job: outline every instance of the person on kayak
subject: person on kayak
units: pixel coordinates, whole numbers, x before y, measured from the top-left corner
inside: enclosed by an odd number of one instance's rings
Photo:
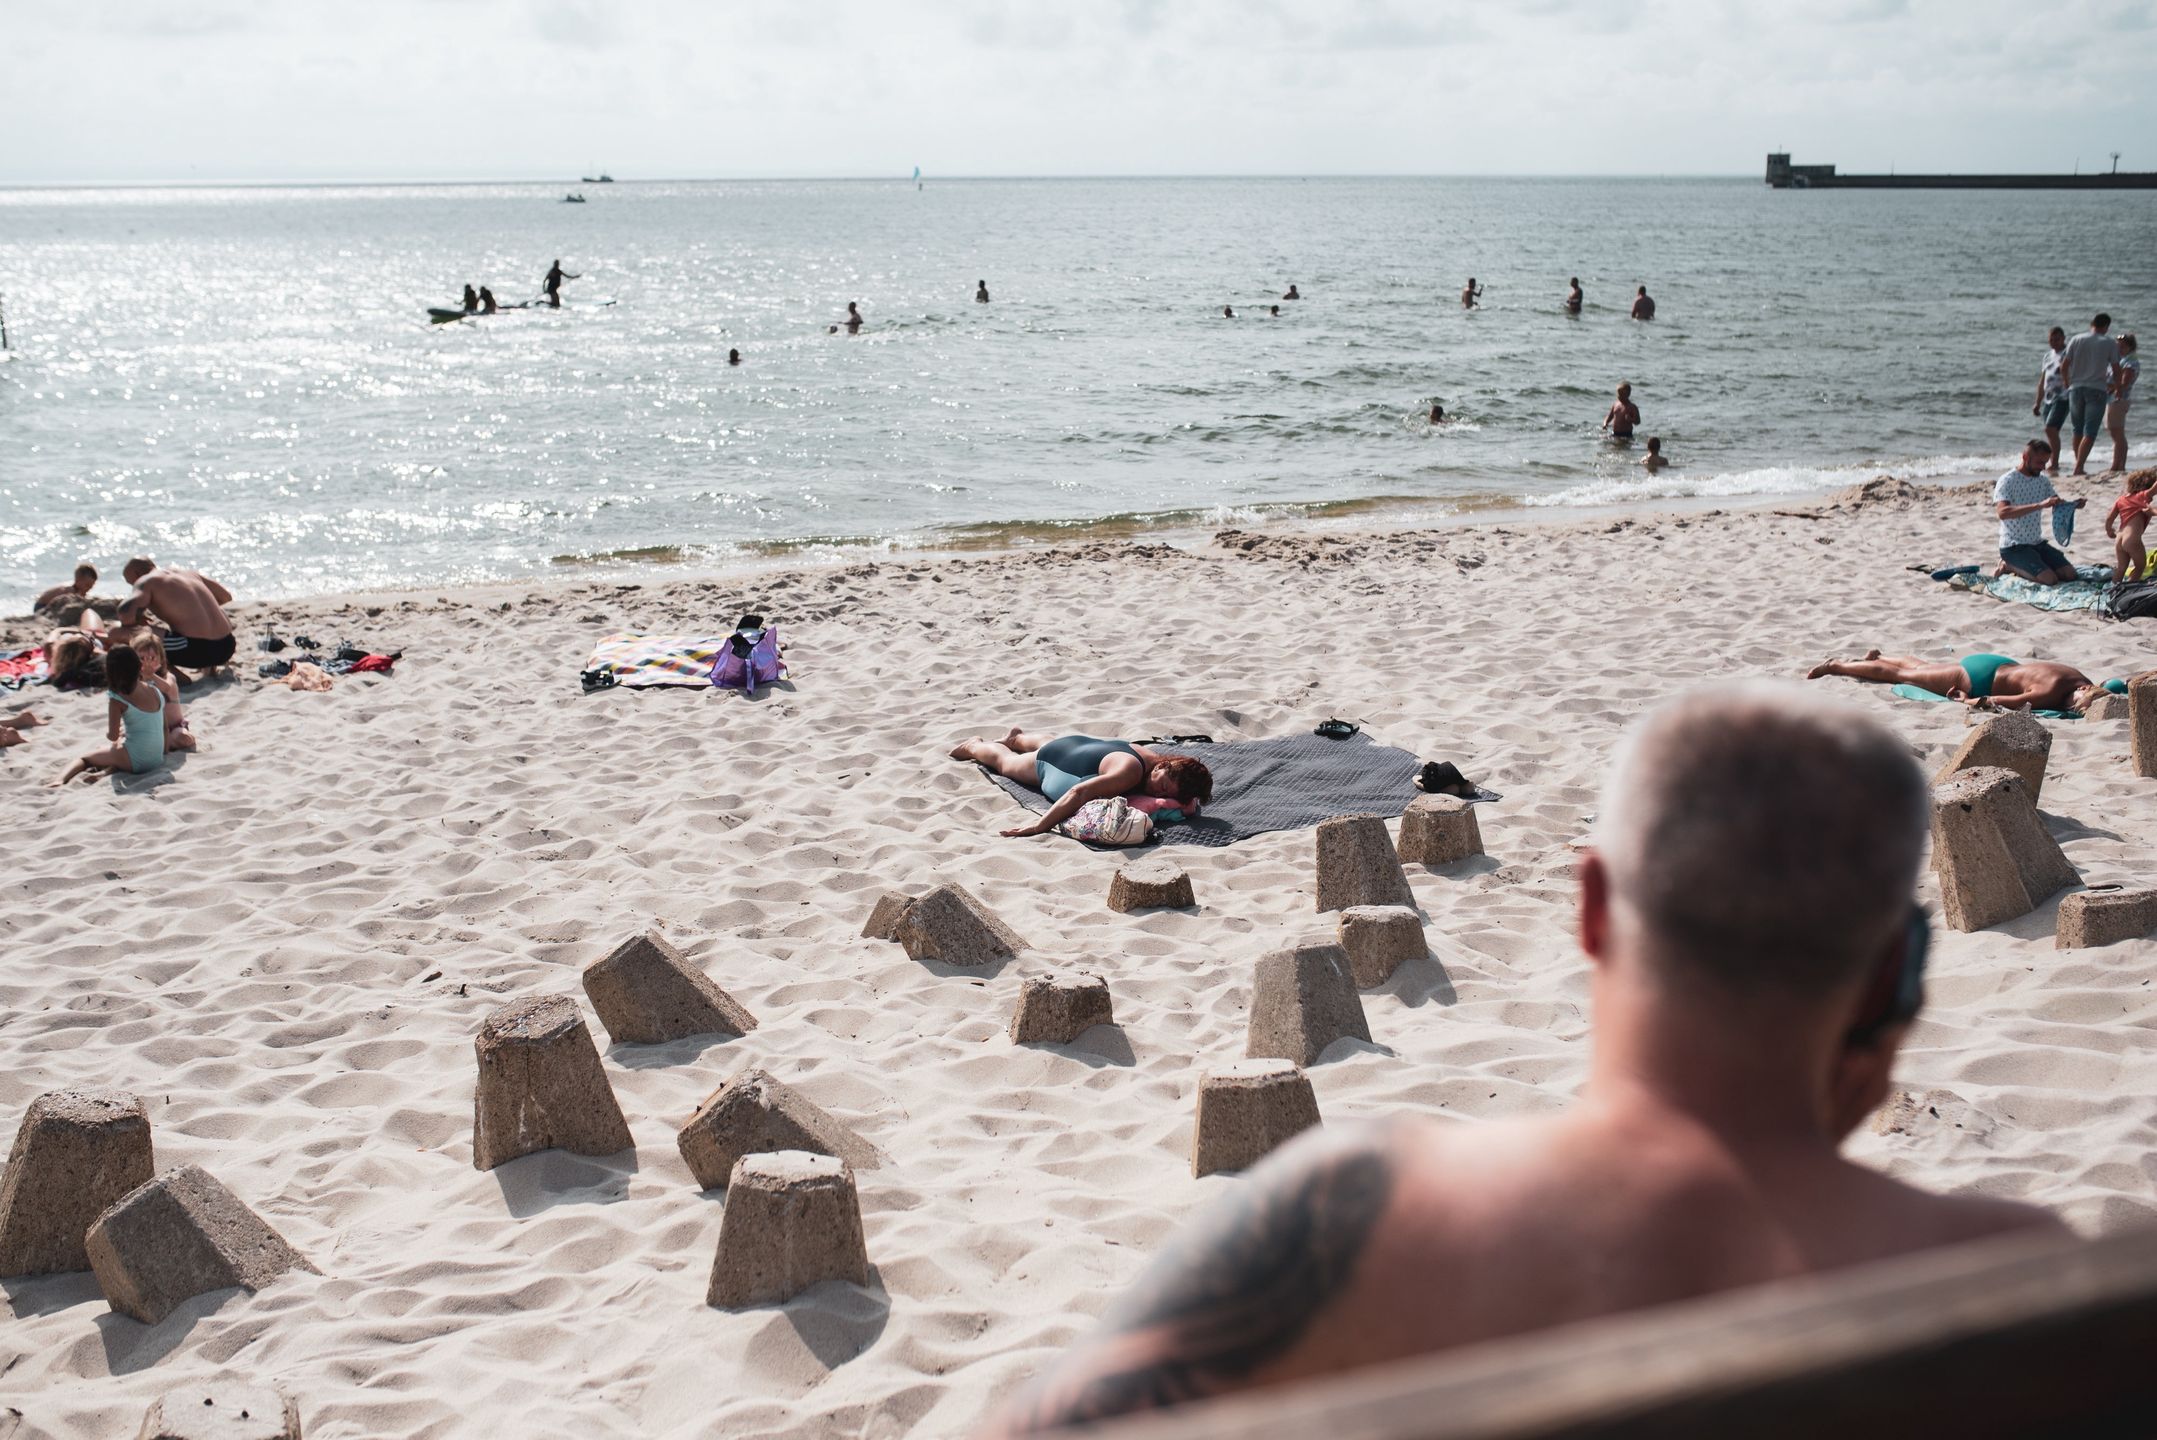
[[[478,292],[480,304],[480,314],[495,314],[498,308],[496,300],[489,287],[481,287]]]
[[[553,262],[543,281],[543,290],[551,308],[560,308],[559,292],[562,282],[566,279],[580,278],[578,274],[564,272],[557,257]]]
[[[479,298],[472,285],[468,283],[463,287],[462,307],[465,314],[475,313],[479,307]]]

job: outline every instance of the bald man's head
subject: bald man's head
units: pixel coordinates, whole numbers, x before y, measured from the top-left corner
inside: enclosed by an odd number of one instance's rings
[[[1648,715],[1621,745],[1599,812],[1595,844],[1608,872],[1620,927],[1646,959],[1676,975],[1710,976],[1736,989],[1775,988],[1823,997],[1867,972],[1905,925],[1929,824],[1928,788],[1907,747],[1886,730],[1843,706],[1818,701],[1793,686],[1755,683],[1699,690]]]

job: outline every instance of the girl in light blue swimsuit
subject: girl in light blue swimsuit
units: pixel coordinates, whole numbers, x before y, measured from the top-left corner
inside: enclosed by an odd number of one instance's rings
[[[130,646],[116,645],[105,655],[108,696],[108,740],[114,743],[76,759],[52,785],[57,788],[87,772],[145,773],[163,766],[166,756],[163,694],[143,679],[141,658]]]

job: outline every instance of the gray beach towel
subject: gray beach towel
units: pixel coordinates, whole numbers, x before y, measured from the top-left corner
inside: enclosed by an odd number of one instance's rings
[[[1153,832],[1157,843],[1224,847],[1263,833],[1311,827],[1326,819],[1354,813],[1396,817],[1420,794],[1413,784],[1422,762],[1410,752],[1376,744],[1364,733],[1340,740],[1300,733],[1274,739],[1209,744],[1148,746],[1164,753],[1191,755],[1204,761],[1214,778],[1214,800],[1197,820],[1158,825]],[[985,770],[990,779],[1034,813],[1046,812],[1051,802],[1043,794]]]

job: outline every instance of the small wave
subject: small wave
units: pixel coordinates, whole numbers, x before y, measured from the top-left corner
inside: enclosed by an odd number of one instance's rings
[[[1985,455],[1937,456],[1821,467],[1775,466],[1712,474],[1690,474],[1674,469],[1654,475],[1602,476],[1551,494],[1528,496],[1519,502],[1531,507],[1599,507],[1663,499],[1733,497],[1800,493],[1839,489],[1886,473],[1910,480],[1993,473],[2012,467],[2018,458],[2016,452]]]

